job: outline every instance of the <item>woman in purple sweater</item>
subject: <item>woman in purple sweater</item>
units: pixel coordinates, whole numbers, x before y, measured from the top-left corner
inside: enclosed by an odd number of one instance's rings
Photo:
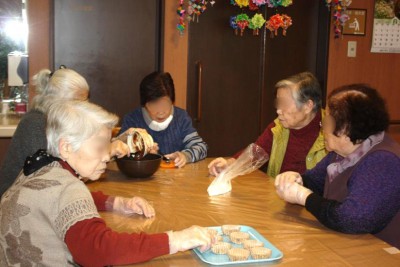
[[[354,84],[335,89],[329,96],[323,127],[326,147],[331,152],[314,168],[301,175],[294,172],[285,172],[276,177],[275,185],[279,196],[288,202],[303,205],[324,225],[337,231],[354,234],[370,233],[375,235],[395,247],[400,248],[400,145],[391,139],[385,132],[389,124],[389,117],[384,101],[376,90],[362,84]]]

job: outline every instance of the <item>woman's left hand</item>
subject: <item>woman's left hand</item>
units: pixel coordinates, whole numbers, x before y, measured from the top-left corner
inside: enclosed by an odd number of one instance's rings
[[[155,211],[151,204],[147,201],[144,199],[140,197],[127,198],[121,197],[115,197],[113,205],[113,210],[121,213],[125,215],[127,215],[138,214],[143,215],[148,218],[155,216]]]
[[[173,153],[165,155],[165,157],[169,159],[174,161],[176,167],[180,168],[187,164],[187,160],[188,160],[186,155],[185,154],[185,153],[177,151]]]
[[[275,181],[275,185],[276,189],[282,191],[289,186],[290,186],[291,183],[297,183],[301,185],[303,185],[303,183],[301,175],[299,173],[291,171],[287,171],[276,176]]]
[[[306,200],[309,195],[313,193],[311,190],[295,182],[292,182],[286,187],[281,190],[278,187],[276,190],[277,193],[280,198],[290,203],[294,204],[298,204],[304,206],[305,206]]]
[[[110,156],[111,158],[115,156],[119,158],[121,158],[128,155],[129,157],[130,152],[129,148],[127,144],[119,140],[116,140],[112,142],[110,146]]]

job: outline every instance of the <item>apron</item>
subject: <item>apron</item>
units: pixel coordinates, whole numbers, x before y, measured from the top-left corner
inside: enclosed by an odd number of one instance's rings
[[[348,194],[348,190],[347,185],[353,171],[357,166],[362,161],[364,157],[375,151],[383,150],[391,152],[400,157],[400,145],[394,141],[385,133],[384,140],[383,138],[382,142],[376,145],[372,148],[353,166],[347,169],[336,177],[330,183],[328,177],[326,177],[324,191],[324,198],[329,199],[335,200],[341,202],[346,198]],[[374,235],[379,238],[392,245],[400,249],[400,210],[397,213],[387,225],[384,229]]]

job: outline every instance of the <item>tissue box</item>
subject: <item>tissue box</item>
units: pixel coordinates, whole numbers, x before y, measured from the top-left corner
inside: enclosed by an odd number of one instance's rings
[[[28,55],[20,52],[12,52],[8,54],[8,85],[11,86],[23,86],[23,85],[28,83],[29,79],[28,62]]]

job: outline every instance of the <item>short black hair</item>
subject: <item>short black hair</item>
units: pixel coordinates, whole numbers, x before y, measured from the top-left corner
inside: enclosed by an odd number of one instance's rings
[[[318,112],[321,108],[322,104],[322,93],[320,85],[318,81],[314,75],[310,72],[303,72],[294,75],[288,78],[282,80],[275,84],[275,89],[277,90],[280,88],[290,88],[294,85],[297,85],[298,89],[295,97],[296,103],[299,108],[309,100],[312,100],[314,104],[313,111],[314,113]]]
[[[355,144],[367,139],[370,136],[386,130],[389,125],[389,114],[384,100],[379,94],[377,90],[365,84],[353,84],[340,87],[332,91],[328,97],[328,102],[329,112],[336,122],[334,133],[336,135],[343,133],[349,136],[350,140]]]
[[[146,103],[154,101],[161,97],[168,96],[171,100],[173,104],[175,101],[175,92],[173,80],[171,76],[168,72],[163,73],[161,72],[154,72],[144,77],[140,84],[140,101],[142,106],[146,106]]]

